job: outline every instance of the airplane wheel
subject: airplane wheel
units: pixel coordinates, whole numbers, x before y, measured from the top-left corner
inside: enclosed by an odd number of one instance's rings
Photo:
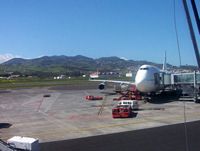
[[[200,99],[199,101],[198,97],[194,97],[193,100],[195,103],[200,103]]]

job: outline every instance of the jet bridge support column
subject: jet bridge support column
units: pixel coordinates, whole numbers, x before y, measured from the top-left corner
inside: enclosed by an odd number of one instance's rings
[[[197,81],[197,75],[195,70],[194,72],[194,102],[197,103],[198,101],[198,94]]]

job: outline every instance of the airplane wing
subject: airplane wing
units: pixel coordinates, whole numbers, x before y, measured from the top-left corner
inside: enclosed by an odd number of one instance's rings
[[[111,80],[107,80],[93,79],[89,79],[89,81],[93,81],[105,83],[114,83],[124,85],[122,84],[131,85],[135,85],[135,83],[131,81],[123,81]]]

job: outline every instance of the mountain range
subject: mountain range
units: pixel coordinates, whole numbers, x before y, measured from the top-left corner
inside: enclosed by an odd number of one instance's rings
[[[160,68],[162,67],[162,64],[152,63],[154,62],[143,61],[125,60],[118,57],[112,56],[114,57],[104,57],[96,59],[91,58],[84,56],[79,55],[75,56],[67,56],[61,55],[63,56],[46,56],[38,58],[33,59],[29,59],[15,58],[1,64],[0,65],[0,74],[7,74],[12,72],[13,74],[37,76],[41,77],[50,76],[60,75],[62,74],[70,76],[79,76],[83,74],[88,74],[95,71],[108,72],[113,72],[124,73],[130,71],[136,72],[136,71],[141,65],[146,64],[154,65]],[[173,66],[169,64],[167,66],[170,68],[178,68],[175,66]],[[191,68],[195,68],[195,66],[191,66]]]

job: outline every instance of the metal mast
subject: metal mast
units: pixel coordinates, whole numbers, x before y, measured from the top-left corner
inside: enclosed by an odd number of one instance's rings
[[[197,61],[198,67],[200,70],[200,57],[198,47],[195,36],[194,31],[193,29],[191,20],[187,4],[186,0],[182,0],[184,7],[185,11],[188,24],[190,32],[190,35],[192,40],[195,53]]]
[[[194,14],[196,21],[196,22],[198,29],[200,35],[200,21],[197,9],[196,5],[195,0],[191,0],[191,2]]]

